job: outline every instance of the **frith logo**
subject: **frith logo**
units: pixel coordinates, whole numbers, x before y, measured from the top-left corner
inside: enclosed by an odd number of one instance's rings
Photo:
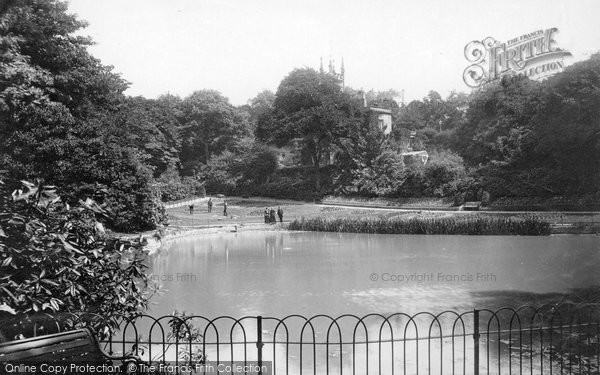
[[[532,79],[541,79],[561,71],[564,67],[563,57],[571,56],[570,52],[557,47],[553,36],[558,31],[557,27],[544,30],[539,30],[502,43],[491,37],[486,38],[481,41],[473,41],[465,46],[464,53],[467,60],[472,63],[465,70],[463,74],[463,80],[470,87],[478,87],[485,83],[492,82],[508,74],[517,74],[526,76]]]

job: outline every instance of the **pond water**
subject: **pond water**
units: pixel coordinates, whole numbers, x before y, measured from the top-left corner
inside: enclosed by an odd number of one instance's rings
[[[545,237],[384,235],[294,232],[243,232],[190,237],[171,242],[154,258],[151,267],[152,277],[163,291],[153,298],[150,314],[156,317],[169,315],[175,310],[212,319],[222,316],[249,317],[238,323],[234,319],[220,318],[209,324],[204,319],[194,318],[193,322],[203,330],[202,350],[211,361],[217,358],[256,359],[256,342],[259,332],[266,343],[264,355],[281,374],[293,368],[292,373],[326,372],[329,368],[351,372],[355,370],[388,373],[393,367],[413,374],[418,368],[443,373],[452,366],[473,369],[473,309],[495,309],[507,305],[516,306],[561,300],[563,292],[586,297],[584,290],[600,285],[600,236],[551,236]],[[538,337],[516,342],[509,332],[499,336],[483,333],[479,348],[491,369],[502,366],[496,373],[510,373],[510,365],[533,368],[535,373],[554,365],[541,351],[549,345]],[[348,316],[335,322],[326,317],[320,317],[309,324],[299,316],[284,320],[266,319],[259,329],[255,315],[279,318],[294,314],[310,317],[321,313],[331,316],[376,314],[363,321]],[[467,313],[458,319],[455,313],[444,313],[434,325],[431,315],[419,314],[414,321],[402,313],[413,315],[423,311],[436,314],[448,310]],[[515,348],[541,348],[525,359],[511,355],[510,349]],[[141,332],[152,331],[155,338],[160,336],[159,329],[149,323],[139,327]],[[491,317],[486,314],[480,321],[482,328]],[[505,330],[510,314],[501,319]],[[165,349],[161,345],[154,345],[155,353]],[[166,357],[176,357],[172,347]]]
[[[212,318],[221,315],[241,316],[248,315],[265,315],[279,317],[291,314],[313,315],[318,314],[334,315],[403,312],[413,314],[420,311],[439,312],[446,310],[466,311],[475,308],[489,308],[540,301],[549,293],[563,293],[600,284],[600,237],[580,235],[533,237],[511,236],[446,236],[287,232],[243,232],[190,237],[171,242],[152,262],[153,279],[163,288],[163,294],[154,297],[150,313],[155,316],[167,315],[176,310]]]

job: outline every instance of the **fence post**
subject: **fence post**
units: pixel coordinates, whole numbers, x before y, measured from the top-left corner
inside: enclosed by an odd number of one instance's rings
[[[257,316],[257,340],[256,344],[257,348],[257,363],[259,370],[259,374],[262,374],[262,350],[264,345],[262,337],[262,316]]]
[[[474,370],[473,375],[479,375],[479,341],[480,337],[479,326],[479,309],[474,309],[473,327],[474,327],[473,331],[474,349]]]

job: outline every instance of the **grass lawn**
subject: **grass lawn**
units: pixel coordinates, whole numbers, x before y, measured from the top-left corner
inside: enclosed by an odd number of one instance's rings
[[[457,215],[521,216],[527,213],[513,212],[496,213],[492,212],[432,211],[389,209],[350,207],[317,204],[297,201],[255,198],[246,199],[242,198],[228,198],[228,217],[223,216],[223,200],[213,198],[214,205],[212,212],[208,214],[206,205],[195,204],[194,214],[190,214],[187,206],[172,208],[167,210],[170,217],[170,227],[193,228],[238,225],[253,225],[264,224],[263,213],[266,207],[277,209],[279,204],[284,211],[284,223],[303,218],[352,218],[375,217],[395,218],[428,217],[451,217]],[[566,212],[562,213],[544,212],[537,212],[538,216],[552,224],[600,222],[600,215],[580,214]]]

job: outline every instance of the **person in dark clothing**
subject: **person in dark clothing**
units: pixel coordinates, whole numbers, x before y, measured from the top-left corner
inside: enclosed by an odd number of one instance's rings
[[[270,223],[275,223],[276,221],[276,212],[272,207],[270,210]]]
[[[264,213],[264,221],[265,223],[269,223],[269,209],[267,208],[265,208]]]
[[[208,209],[209,214],[212,210],[213,202],[212,203],[212,198],[209,198],[209,200],[207,204],[208,208]]]
[[[192,214],[194,213],[194,205],[192,204],[193,205],[189,205],[189,213]]]
[[[224,208],[223,212],[224,216],[227,216],[227,202],[228,201],[224,200]]]
[[[277,214],[279,218],[280,222],[283,222],[283,210],[279,205],[278,207]]]

